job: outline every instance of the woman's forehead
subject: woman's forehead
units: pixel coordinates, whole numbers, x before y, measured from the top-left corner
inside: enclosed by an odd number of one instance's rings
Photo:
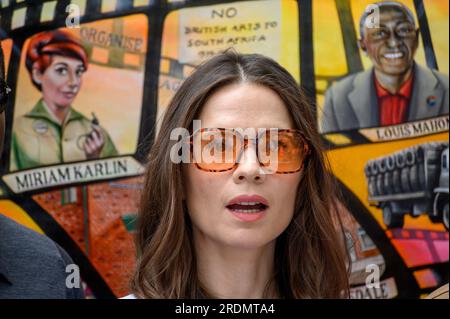
[[[80,60],[76,58],[63,56],[59,55],[53,55],[52,58],[52,65],[61,64],[65,64],[68,66],[78,67],[79,66],[83,66],[83,62]]]
[[[228,128],[267,127],[286,127],[284,128],[292,127],[293,123],[291,116],[285,104],[276,92],[264,86],[248,83],[241,83],[224,86],[210,96],[203,107],[199,117],[202,122],[202,127],[224,127]]]

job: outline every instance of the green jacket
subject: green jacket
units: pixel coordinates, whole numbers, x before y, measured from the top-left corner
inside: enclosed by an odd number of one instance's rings
[[[55,121],[44,105],[42,98],[31,111],[20,117],[15,120],[13,128],[10,158],[10,171],[20,170],[33,167],[67,162],[78,161],[87,159],[83,148],[84,138],[93,130],[91,121],[80,113],[71,108],[68,117],[63,125]],[[101,127],[104,139],[104,144],[100,154],[100,158],[118,155],[116,148],[108,133]]]

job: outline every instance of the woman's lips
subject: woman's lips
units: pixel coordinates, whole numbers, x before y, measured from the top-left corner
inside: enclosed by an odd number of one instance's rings
[[[71,99],[75,97],[76,93],[72,92],[64,92],[62,93],[66,98]]]
[[[240,195],[230,200],[226,207],[229,212],[242,221],[249,222],[255,221],[260,219],[264,217],[269,206],[267,201],[264,197],[257,195]]]
[[[235,204],[244,203],[256,203],[254,202],[260,203],[266,206],[269,206],[269,203],[267,199],[262,196],[258,195],[254,194],[256,195],[241,195],[237,196],[230,200],[227,204],[227,206]]]
[[[229,212],[240,220],[246,222],[253,222],[262,219],[266,214],[265,210],[260,211],[256,212],[248,213],[243,213],[231,210],[232,209],[227,208],[227,209]]]

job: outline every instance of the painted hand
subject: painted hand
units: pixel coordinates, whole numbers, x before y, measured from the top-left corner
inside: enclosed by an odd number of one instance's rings
[[[104,137],[102,132],[99,126],[95,125],[93,125],[93,131],[87,136],[83,145],[83,148],[85,152],[87,159],[94,159],[99,158],[104,145]]]

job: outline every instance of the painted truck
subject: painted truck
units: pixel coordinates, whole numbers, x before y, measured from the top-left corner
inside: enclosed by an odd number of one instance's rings
[[[404,215],[408,214],[413,217],[417,217],[423,214],[427,214],[432,222],[437,223],[442,222],[447,230],[449,226],[449,142],[433,142],[416,145],[388,155],[368,161],[365,167],[365,174],[368,186],[369,204],[382,209],[383,222],[389,228],[401,228],[404,224]]]

